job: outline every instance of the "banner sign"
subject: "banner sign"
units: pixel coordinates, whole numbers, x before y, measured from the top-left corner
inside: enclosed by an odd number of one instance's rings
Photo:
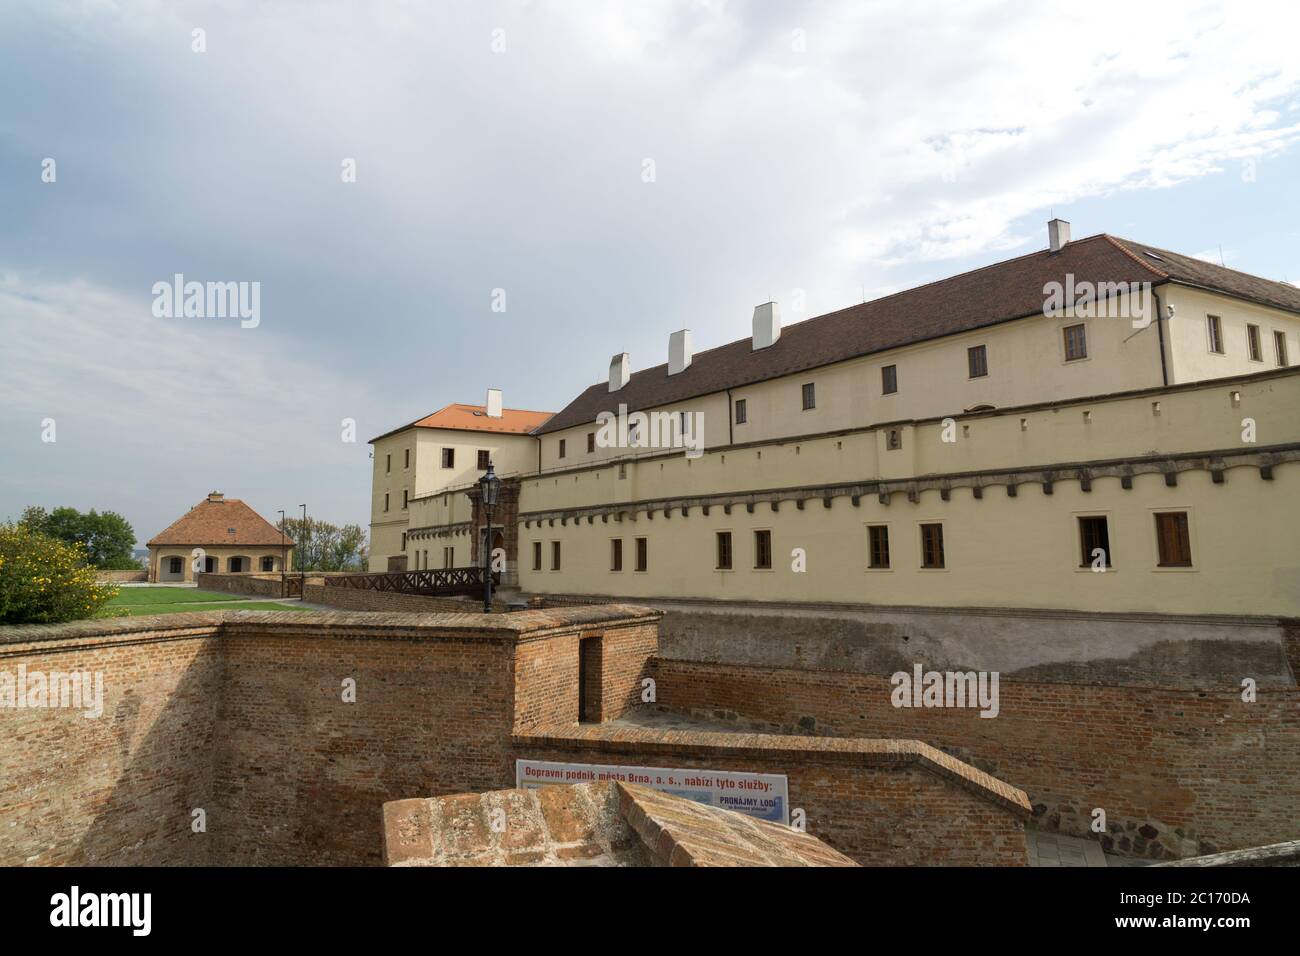
[[[787,776],[778,775],[699,769],[684,769],[567,763],[516,759],[516,787],[531,790],[546,785],[612,781],[640,784],[702,804],[731,810],[788,826],[789,803]]]

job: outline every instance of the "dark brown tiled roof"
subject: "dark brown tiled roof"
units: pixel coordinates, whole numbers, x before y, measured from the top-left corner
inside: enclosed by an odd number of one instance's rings
[[[591,386],[535,432],[541,434],[593,422],[601,411],[616,412],[621,402],[631,411],[652,408],[824,366],[841,361],[1043,313],[1045,286],[1052,282],[1065,283],[1066,273],[1074,274],[1074,282],[1184,282],[1300,313],[1300,289],[1141,244],[1102,234],[1069,243],[1060,252],[1040,251],[787,326],[774,345],[754,352],[749,337],[694,355],[690,368],[670,378],[665,364],[634,373],[625,388],[610,394],[606,380]]]
[[[205,499],[149,541],[148,545],[214,546],[235,545],[264,546],[294,545],[294,541],[286,536],[283,540],[279,529],[264,519],[240,499]]]

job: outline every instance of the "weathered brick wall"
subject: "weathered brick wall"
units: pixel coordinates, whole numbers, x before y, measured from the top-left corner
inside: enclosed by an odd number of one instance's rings
[[[759,736],[675,731],[671,743],[658,742],[645,730],[604,730],[583,738],[541,735],[516,737],[516,757],[529,759],[775,773],[787,775],[791,808],[804,810],[807,831],[863,865],[1026,865],[1025,819],[1029,816],[1027,804],[1016,805],[1016,791],[952,761],[939,766],[922,755],[932,749],[911,741],[829,741],[798,737],[766,738]]]
[[[747,718],[762,728],[839,736],[921,739],[1027,792],[1038,816],[1035,826],[1086,836],[1094,808],[1105,809],[1109,831],[1102,845],[1128,855],[1173,858],[1292,839],[1300,806],[1300,690],[1280,687],[1261,687],[1257,703],[1243,703],[1238,689],[1200,690],[1001,681],[999,716],[981,719],[975,710],[893,708],[888,678],[856,674],[740,666],[656,658],[659,703],[671,709],[725,718]]]
[[[476,613],[482,610],[482,598],[439,597],[393,592],[384,592],[307,583],[303,598],[308,603],[322,604],[347,610],[387,612],[410,612],[415,613],[430,612]],[[507,609],[505,603],[494,598],[493,611],[504,613]]]
[[[614,720],[640,701],[641,681],[651,673],[651,660],[658,647],[657,614],[648,619],[629,624],[595,626],[575,629],[572,633],[521,642],[517,647],[514,696],[515,732],[522,733],[541,727],[566,725],[579,721],[579,641],[585,637],[599,637],[601,641],[600,672],[592,683],[599,688],[599,704],[592,716],[599,720]]]
[[[494,789],[512,783],[513,767],[508,758],[511,644],[470,631],[432,636],[418,628],[356,629],[314,626],[268,631],[255,625],[230,624],[223,633],[226,684],[219,716],[216,789],[223,799],[215,828],[219,859],[225,864],[315,865],[380,863],[382,850],[380,805],[415,793],[437,795]],[[343,680],[355,680],[355,704],[343,700]]]
[[[103,714],[91,719],[70,708],[0,708],[0,865],[163,865],[212,863],[212,835],[192,832],[193,809],[213,810],[213,752],[221,677],[218,615],[186,614],[145,622],[127,619],[45,627],[0,628],[0,675],[83,671],[103,676]]]
[[[576,712],[576,653],[580,633],[602,632],[613,648],[623,633],[644,652],[614,655],[629,672],[646,669],[656,616],[625,608],[493,615],[339,614],[218,612],[93,621],[46,627],[0,628],[0,685],[5,673],[85,670],[104,674],[104,715],[94,720],[70,710],[0,708],[0,865],[25,863],[122,864],[348,864],[381,862],[380,806],[399,798],[498,789],[515,783],[511,754],[516,650],[544,681],[527,705],[546,718]],[[190,830],[195,808],[205,811],[206,834]],[[355,681],[355,702],[345,701],[343,681]],[[632,677],[614,674],[611,686],[622,687]]]

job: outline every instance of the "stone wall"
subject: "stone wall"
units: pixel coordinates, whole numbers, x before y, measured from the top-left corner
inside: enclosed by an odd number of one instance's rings
[[[892,737],[921,739],[1029,793],[1041,828],[1087,837],[1094,807],[1105,809],[1109,832],[1102,838],[1103,848],[1150,858],[1176,858],[1293,838],[1300,805],[1300,691],[1293,687],[1260,686],[1257,703],[1242,702],[1240,689],[1231,685],[1204,690],[1001,680],[999,716],[982,719],[974,709],[893,707],[890,680],[881,676],[660,658],[655,661],[658,701],[664,707],[766,730],[848,737]]]
[[[255,572],[251,573],[199,572],[195,577],[197,588],[205,590],[252,596],[262,596],[278,598],[282,596],[282,579],[278,572],[273,573]],[[298,578],[296,574],[290,573],[287,577]],[[313,580],[313,576],[309,575],[307,581]]]
[[[147,582],[148,574],[146,570],[109,570],[97,569],[95,575],[96,583],[110,583],[114,584]]]

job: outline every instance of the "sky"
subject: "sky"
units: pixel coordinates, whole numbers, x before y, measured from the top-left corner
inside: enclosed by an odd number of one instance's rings
[[[788,323],[1045,247],[1048,218],[1070,219],[1075,239],[1103,231],[1300,284],[1300,4],[1276,3],[764,2],[92,2],[5,2],[0,18],[0,521],[31,505],[120,511],[143,543],[214,489],[245,500],[268,518],[301,505],[323,520],[369,524],[370,439],[454,401],[482,403],[486,387],[502,387],[507,407],[558,411],[627,350],[634,371],[666,362],[669,333],[690,327],[697,351],[749,336],[753,306],[776,299]],[[154,287],[184,281],[258,284],[257,320],[167,314]]]

